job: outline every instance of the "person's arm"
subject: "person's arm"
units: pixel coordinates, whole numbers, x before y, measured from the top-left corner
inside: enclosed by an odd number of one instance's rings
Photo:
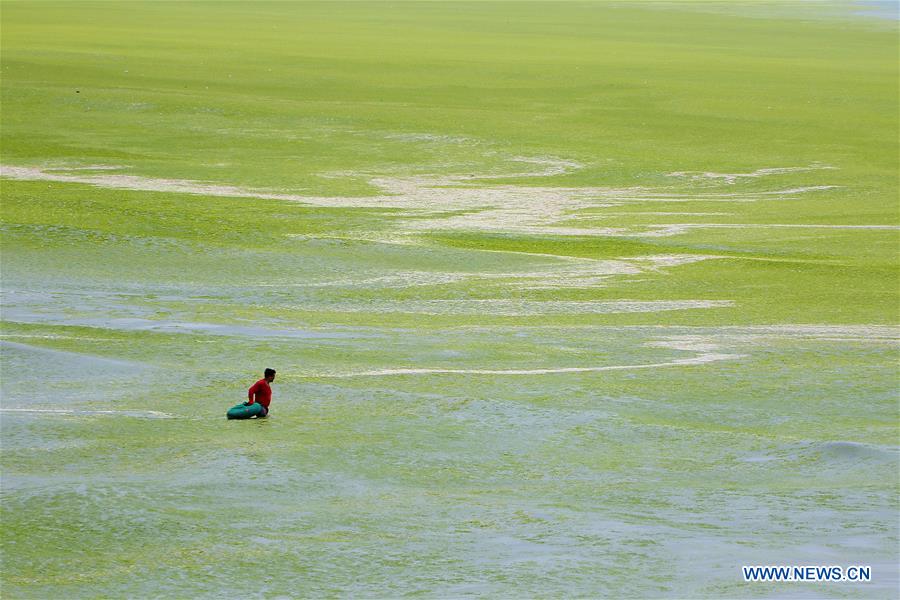
[[[248,400],[246,403],[247,406],[254,404],[254,397],[257,390],[257,382],[249,388],[248,393]]]

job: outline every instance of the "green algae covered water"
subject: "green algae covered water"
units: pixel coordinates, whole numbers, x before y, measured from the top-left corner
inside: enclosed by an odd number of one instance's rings
[[[897,24],[861,4],[405,3],[2,3],[2,255],[0,452],[2,509],[0,592],[8,598],[133,597],[896,597],[900,589],[898,390]],[[867,582],[746,582],[743,565],[866,566]],[[278,370],[269,419],[229,422],[224,416],[268,366]]]

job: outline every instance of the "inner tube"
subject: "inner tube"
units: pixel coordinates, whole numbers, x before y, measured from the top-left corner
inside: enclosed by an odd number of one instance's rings
[[[260,415],[264,410],[262,405],[258,403],[247,405],[241,403],[230,408],[226,413],[227,419],[248,419]]]

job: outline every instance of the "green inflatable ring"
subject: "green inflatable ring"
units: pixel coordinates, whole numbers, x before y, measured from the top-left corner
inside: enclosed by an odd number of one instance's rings
[[[247,405],[241,403],[229,409],[226,414],[228,419],[248,419],[260,415],[263,411],[262,405],[258,403]]]

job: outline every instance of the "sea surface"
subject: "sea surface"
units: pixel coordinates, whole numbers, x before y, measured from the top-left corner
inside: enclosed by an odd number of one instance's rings
[[[897,598],[900,594],[900,329],[898,325],[897,87],[895,23],[850,15],[896,16],[895,3],[469,3],[170,3],[4,2],[0,272],[0,594],[5,598],[663,598]],[[869,582],[746,583],[741,567],[757,565],[870,567]],[[231,422],[224,417],[269,366],[277,370],[269,418]]]

